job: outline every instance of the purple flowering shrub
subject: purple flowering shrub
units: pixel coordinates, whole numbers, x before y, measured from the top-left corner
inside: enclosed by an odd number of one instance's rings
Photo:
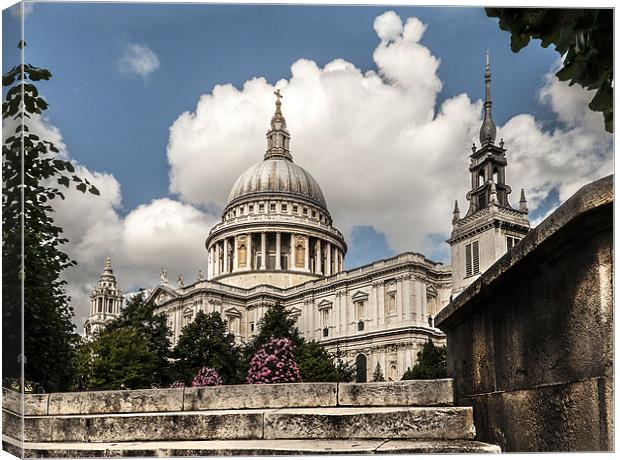
[[[215,369],[206,366],[201,368],[197,375],[193,378],[192,383],[192,387],[199,387],[212,386],[223,385],[224,383],[219,374]]]
[[[184,382],[178,380],[170,384],[169,388],[184,388],[185,386]]]
[[[295,347],[292,341],[287,338],[271,338],[268,342],[260,347],[251,360],[246,379],[247,383],[252,384],[286,383],[301,382],[301,375],[297,364],[294,357],[294,351]]]

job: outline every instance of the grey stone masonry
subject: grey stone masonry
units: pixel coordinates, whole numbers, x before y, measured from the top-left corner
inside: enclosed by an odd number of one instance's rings
[[[451,405],[453,401],[453,381],[449,379],[429,380],[369,383],[310,383],[255,385],[233,385],[198,388],[186,388],[76,392],[44,394],[21,394],[3,388],[3,409],[18,414],[22,412],[20,400],[24,397],[24,415],[56,415],[157,412],[170,412],[227,409],[244,409],[355,406],[424,406]]]
[[[602,451],[613,450],[613,195],[613,175],[582,187],[437,315],[435,324],[447,334],[448,350],[448,375],[454,379],[456,404],[473,406],[478,440],[499,445],[503,450],[511,452],[560,451]]]
[[[21,415],[20,395],[4,389],[3,426],[3,448],[16,452],[23,446],[25,455],[35,457],[70,457],[222,455],[267,455],[284,454],[450,452],[498,452],[497,447],[474,441],[475,432],[472,407],[453,407],[452,379],[351,384],[337,383],[306,383],[263,385],[246,385],[156,390],[106,391],[23,396],[25,416]]]

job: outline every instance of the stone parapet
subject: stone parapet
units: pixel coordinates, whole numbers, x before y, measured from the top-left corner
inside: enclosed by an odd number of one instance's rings
[[[368,383],[291,383],[260,385],[232,385],[197,388],[183,388],[77,392],[42,394],[21,394],[3,388],[3,409],[16,414],[22,414],[21,398],[24,397],[24,416],[45,415],[89,415],[121,413],[158,413],[207,410],[324,407],[351,406],[423,406],[452,405],[453,383],[451,379],[430,380]]]
[[[454,379],[456,404],[473,405],[479,440],[499,445],[505,452],[613,450],[613,175],[583,187],[526,236],[440,312],[435,319],[435,325],[447,333],[448,353],[448,375]]]

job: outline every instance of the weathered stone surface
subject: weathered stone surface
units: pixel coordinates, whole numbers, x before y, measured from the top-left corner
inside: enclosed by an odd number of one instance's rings
[[[613,177],[608,177],[584,187],[533,230],[509,253],[503,257],[443,310],[436,318],[436,324],[448,334],[448,374],[455,379],[456,404],[473,405],[478,439],[500,445],[505,451],[596,451],[613,449],[613,212]]]
[[[346,408],[303,409],[283,409],[266,412],[264,420],[264,439],[334,439],[338,438],[433,439],[472,439],[475,433],[471,408],[460,407],[438,408],[400,408],[392,407]]]
[[[135,390],[79,392],[71,393],[54,393],[49,396],[49,415],[78,414],[96,414],[111,413],[144,412],[179,411],[183,410],[183,397],[184,389],[179,388],[171,389],[157,389]]]
[[[29,443],[25,445],[27,457],[35,458],[40,457],[68,458],[81,457],[162,457],[173,456],[177,457],[196,456],[280,455],[373,454],[436,453],[499,453],[499,447],[474,441],[452,440],[405,440],[387,441],[382,439],[374,440],[346,440],[331,439],[327,440],[248,440],[226,441],[190,441],[111,443]],[[13,446],[6,441],[5,445]]]
[[[531,389],[472,396],[465,400],[474,406],[475,422],[477,429],[492,436],[488,439],[506,451],[543,452],[556,452],[582,450],[595,451],[607,442],[610,433],[598,428],[601,387],[605,384],[600,378],[587,381],[569,384],[562,384]],[[518,420],[519,424],[514,424],[511,420]]]
[[[2,388],[2,407],[14,413],[19,414],[23,411],[25,415],[45,415],[47,411],[48,400],[49,394],[22,394],[6,388]],[[23,398],[23,407],[22,404],[22,396]]]
[[[336,405],[337,383],[298,383],[296,384],[240,385],[198,388],[185,388],[185,395],[184,410],[227,409],[280,408],[287,407],[324,407]]]
[[[216,411],[149,414],[124,414],[92,416],[54,416],[51,439],[38,438],[42,441],[91,442],[164,440],[243,439],[258,439],[262,437],[263,415],[261,411]]]
[[[453,392],[452,379],[440,379],[438,380],[429,380],[389,382],[355,383],[340,383],[338,387],[338,405],[343,406],[422,406],[451,405],[453,401]]]
[[[375,453],[380,454],[395,454],[418,453],[501,453],[501,449],[497,446],[476,441],[466,440],[420,440],[416,441],[404,440],[390,440],[376,449]]]

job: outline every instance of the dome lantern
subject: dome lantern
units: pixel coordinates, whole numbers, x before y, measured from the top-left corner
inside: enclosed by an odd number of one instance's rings
[[[271,125],[270,130],[266,133],[268,143],[267,147],[268,147],[264,157],[265,160],[274,159],[283,159],[292,161],[292,157],[290,153],[290,135],[286,126],[286,121],[281,110],[281,99],[283,98],[279,89],[274,92],[276,98],[275,107],[275,112],[271,120]]]

